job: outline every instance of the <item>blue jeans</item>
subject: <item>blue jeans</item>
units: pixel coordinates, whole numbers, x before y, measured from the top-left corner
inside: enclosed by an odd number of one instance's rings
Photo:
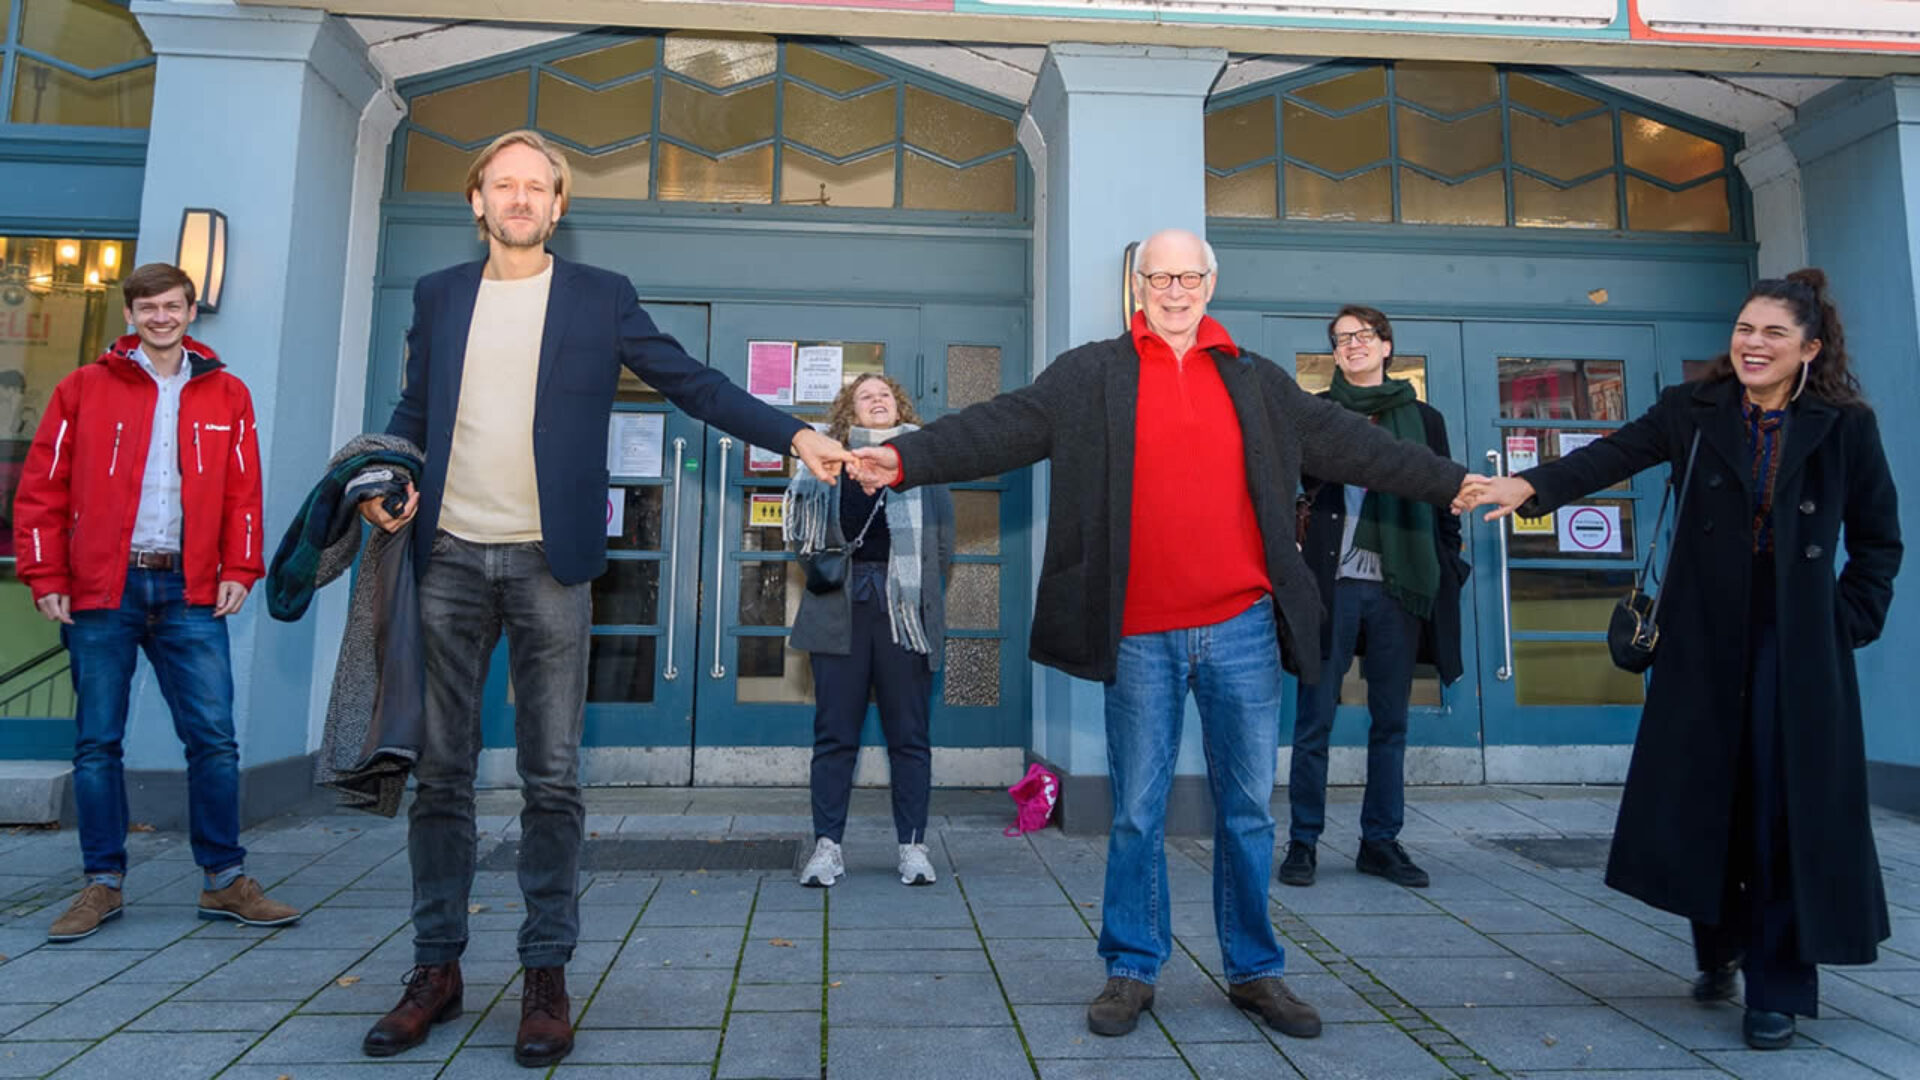
[[[1165,813],[1189,690],[1198,702],[1215,816],[1213,890],[1216,926],[1228,981],[1235,984],[1284,973],[1284,952],[1276,938],[1268,908],[1275,825],[1269,806],[1275,774],[1280,708],[1281,667],[1272,602],[1264,596],[1243,613],[1213,626],[1125,637],[1120,641],[1115,678],[1105,691],[1109,763],[1114,805],[1099,948],[1109,974],[1154,983],[1172,948],[1171,910],[1164,844]]]
[[[1395,841],[1404,823],[1404,764],[1412,680],[1421,624],[1375,582],[1345,579],[1335,585],[1331,640],[1317,684],[1299,683],[1289,790],[1292,841],[1315,845],[1324,827],[1329,742],[1341,685],[1363,631],[1366,645],[1363,666],[1371,724],[1368,739],[1367,778],[1361,816],[1362,839],[1372,844]]]
[[[131,683],[140,650],[146,652],[184,748],[188,769],[190,840],[195,863],[210,874],[242,864],[246,853],[239,844],[238,755],[232,711],[233,689],[226,620],[213,617],[213,607],[186,604],[184,578],[181,572],[131,569],[119,608],[74,611],[72,625],[60,629],[77,698],[73,787],[85,873],[126,873],[126,839],[129,816],[122,761]]]
[[[436,535],[419,593],[427,681],[422,749],[414,771],[416,796],[410,808],[408,844],[414,891],[415,964],[438,965],[458,961],[468,942],[468,907],[476,861],[475,782],[481,741],[481,701],[492,651],[505,633],[513,692],[516,763],[524,795],[516,872],[527,908],[518,936],[519,959],[526,968],[565,966],[579,935],[578,866],[584,834],[584,809],[577,772],[588,675],[591,610],[588,584],[562,585],[553,577],[541,543],[476,544],[442,532]]]

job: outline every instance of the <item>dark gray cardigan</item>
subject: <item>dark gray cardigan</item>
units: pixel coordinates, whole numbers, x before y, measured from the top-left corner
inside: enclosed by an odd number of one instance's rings
[[[935,673],[942,669],[944,656],[945,592],[956,544],[956,518],[951,495],[944,486],[929,487],[924,494],[921,553],[921,592],[920,615],[929,646],[929,666]],[[796,650],[829,655],[847,655],[852,645],[852,605],[848,587],[822,595],[804,591],[790,632],[789,646]],[[827,547],[842,547],[846,543],[839,506],[843,492],[835,490],[833,511],[827,515]]]
[[[893,441],[903,460],[903,486],[957,482],[985,477],[1050,459],[1048,527],[1028,654],[1033,660],[1079,677],[1106,682],[1114,676],[1128,573],[1139,363],[1130,335],[1079,347],[1060,356],[1031,384],[947,416]],[[1251,352],[1232,355],[1212,354],[1240,422],[1251,501],[1264,539],[1283,661],[1289,671],[1313,681],[1319,670],[1322,599],[1294,543],[1295,503],[1301,472],[1446,506],[1466,473],[1464,467],[1379,429],[1363,417],[1302,391],[1283,369]],[[1210,556],[1205,537],[1195,537],[1193,558]]]

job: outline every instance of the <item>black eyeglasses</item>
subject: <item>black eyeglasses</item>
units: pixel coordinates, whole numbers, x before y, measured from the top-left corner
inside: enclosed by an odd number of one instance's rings
[[[1363,329],[1345,333],[1337,333],[1332,335],[1332,343],[1335,348],[1342,348],[1351,343],[1357,343],[1363,346],[1371,345],[1379,339],[1379,335],[1373,329]]]
[[[1197,289],[1212,271],[1189,271],[1177,273],[1165,272],[1135,272],[1154,289],[1161,290],[1169,288],[1176,279],[1184,289]]]

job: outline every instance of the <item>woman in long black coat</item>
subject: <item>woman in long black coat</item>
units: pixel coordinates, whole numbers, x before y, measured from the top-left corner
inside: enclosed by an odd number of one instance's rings
[[[1487,517],[1544,514],[1658,464],[1670,464],[1681,478],[1698,433],[1691,487],[1678,514],[1660,613],[1660,638],[1609,860],[1606,882],[1616,889],[1692,920],[1700,973],[1693,996],[1703,1002],[1732,998],[1736,967],[1745,973],[1745,1040],[1758,1050],[1785,1047],[1794,1036],[1794,1015],[1817,1016],[1816,964],[1869,964],[1891,930],[1866,796],[1866,761],[1854,653],[1881,634],[1902,555],[1896,496],[1874,417],[1848,367],[1841,322],[1819,270],[1755,284],[1739,315],[1728,349],[1707,380],[1671,388],[1640,418],[1574,454],[1488,485],[1479,501],[1500,506]],[[1843,531],[1847,558],[1835,573]]]

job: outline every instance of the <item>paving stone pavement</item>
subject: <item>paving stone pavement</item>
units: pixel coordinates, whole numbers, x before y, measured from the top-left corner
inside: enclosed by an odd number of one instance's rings
[[[1085,1031],[1083,1009],[1104,978],[1096,952],[1105,837],[1001,836],[1012,809],[1002,792],[936,791],[931,843],[940,881],[929,889],[900,886],[885,792],[858,791],[845,842],[850,874],[833,890],[800,889],[788,871],[582,873],[582,939],[568,973],[579,1030],[574,1054],[545,1075],[562,1079],[719,1080],[1303,1078],[1307,1080],[1442,1080],[1494,1076],[1587,1080],[1920,1077],[1920,821],[1884,812],[1874,818],[1896,930],[1875,966],[1822,971],[1822,1011],[1787,1052],[1752,1053],[1740,1042],[1738,1005],[1696,1006],[1685,996],[1692,963],[1685,922],[1606,890],[1598,866],[1544,866],[1495,841],[1605,837],[1618,790],[1588,787],[1413,788],[1403,841],[1434,878],[1430,889],[1406,890],[1354,872],[1358,791],[1337,789],[1314,888],[1273,887],[1272,915],[1288,949],[1289,981],[1327,1020],[1322,1039],[1298,1041],[1268,1031],[1226,1002],[1211,914],[1211,843],[1179,838],[1168,843],[1176,948],[1157,989],[1156,1009],[1131,1036],[1104,1040]],[[523,908],[512,872],[481,871],[474,889],[464,1015],[409,1053],[376,1062],[359,1054],[363,1031],[396,1000],[411,958],[404,820],[311,812],[278,818],[246,833],[250,869],[276,897],[306,908],[303,923],[273,932],[194,918],[199,879],[181,834],[135,832],[126,916],[81,943],[47,945],[44,931],[76,889],[77,844],[72,831],[0,829],[0,1076],[67,1080],[462,1080],[535,1075],[510,1061],[520,995],[513,943]],[[810,831],[805,791],[599,788],[588,793],[589,832],[607,838],[804,838]],[[482,793],[482,855],[517,836],[516,793]]]

